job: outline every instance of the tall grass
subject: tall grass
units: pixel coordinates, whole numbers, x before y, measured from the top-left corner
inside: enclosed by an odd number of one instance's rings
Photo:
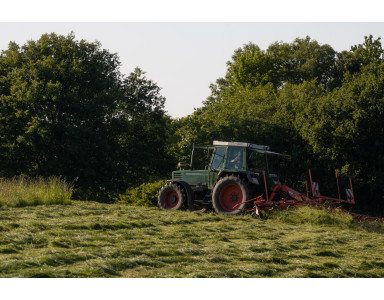
[[[32,179],[24,176],[21,176],[10,179],[0,179],[0,207],[4,206],[17,207],[56,204],[71,204],[70,200],[73,192],[73,187],[69,184],[59,177],[39,178]]]

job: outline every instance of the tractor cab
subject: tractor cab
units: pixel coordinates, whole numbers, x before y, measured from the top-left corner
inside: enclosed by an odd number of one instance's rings
[[[247,143],[214,141],[213,144],[215,147],[211,162],[210,169],[215,171],[223,175],[230,173],[239,173],[246,177],[252,183],[259,184],[258,178],[264,170],[267,176],[268,186],[272,187],[278,180],[277,176],[269,172],[268,159],[268,155],[283,155],[278,153],[270,151],[268,146]]]

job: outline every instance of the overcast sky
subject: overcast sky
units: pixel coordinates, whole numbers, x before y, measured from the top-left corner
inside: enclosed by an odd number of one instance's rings
[[[10,41],[15,41],[19,44],[23,44],[28,40],[32,39],[37,40],[42,34],[53,32],[66,35],[73,30],[77,39],[85,39],[91,42],[98,40],[105,49],[118,54],[122,64],[121,70],[124,74],[128,74],[137,66],[146,72],[147,79],[151,79],[162,88],[161,93],[167,98],[165,108],[172,117],[181,117],[193,113],[194,108],[201,107],[202,103],[210,93],[209,85],[225,75],[227,61],[231,59],[234,50],[249,42],[255,43],[265,50],[274,41],[291,42],[297,37],[303,38],[308,35],[322,44],[330,44],[336,51],[349,50],[351,46],[363,42],[366,35],[372,34],[375,38],[384,36],[384,23],[332,23],[328,22],[314,23],[300,23],[252,22],[248,23],[230,22],[211,22],[207,23],[195,22],[190,23],[180,22],[126,22],[116,23],[106,22],[102,23],[78,22],[46,23],[26,22],[22,23],[14,22],[0,23],[0,50],[6,49]]]

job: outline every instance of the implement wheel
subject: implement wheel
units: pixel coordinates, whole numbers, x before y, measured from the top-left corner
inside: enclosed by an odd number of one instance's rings
[[[179,186],[176,184],[168,183],[162,187],[159,192],[158,199],[158,207],[163,209],[172,210],[178,210],[183,208],[186,202],[186,196],[184,190]]]
[[[212,198],[212,202],[214,210],[218,213],[228,215],[235,215],[240,214],[245,207],[247,203],[241,203],[249,199],[249,194],[248,189],[245,183],[239,178],[235,176],[231,175],[232,176],[225,177],[219,180],[213,190]]]

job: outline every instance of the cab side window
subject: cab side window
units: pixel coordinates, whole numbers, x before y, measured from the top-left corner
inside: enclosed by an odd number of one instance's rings
[[[256,151],[247,150],[247,161],[248,169],[253,171],[257,171],[266,170],[266,158],[264,154],[256,152]]]

